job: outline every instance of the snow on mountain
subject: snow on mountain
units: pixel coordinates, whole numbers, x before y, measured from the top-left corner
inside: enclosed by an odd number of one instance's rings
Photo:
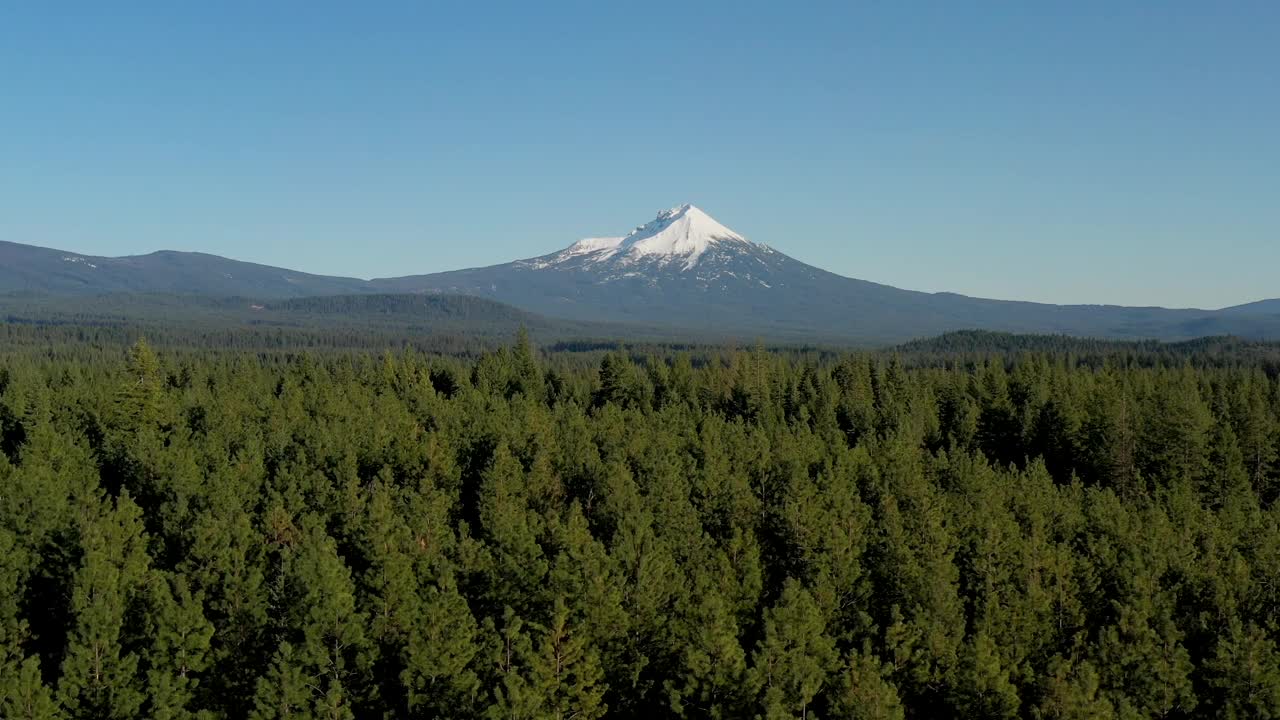
[[[543,258],[527,261],[532,266],[539,269],[554,265],[562,264],[568,261],[585,256],[597,259],[614,255],[624,238],[620,237],[612,238],[589,238],[578,241],[564,250],[554,254],[550,259]]]
[[[679,260],[682,270],[692,270],[709,250],[718,246],[737,245],[743,250],[756,247],[741,235],[718,222],[699,208],[690,204],[684,204],[658,213],[655,219],[637,228],[625,237],[588,238],[580,241],[557,253],[528,261],[529,266],[539,269],[575,262],[592,265],[608,261],[623,265],[647,261],[663,266]]]
[[[1239,333],[1254,337],[1280,336],[1280,316],[1234,317],[1191,310],[1042,305],[912,291],[834,274],[790,257],[767,245],[750,241],[690,204],[664,211],[623,237],[591,237],[547,255],[485,267],[371,281],[383,292],[456,293],[481,296],[552,317],[578,321],[631,323],[667,328],[681,327],[712,335],[828,340],[853,338],[877,342],[897,341],[962,329],[1075,334],[1088,336],[1181,338],[1211,334]]]
[[[616,250],[625,238],[621,237],[614,237],[612,238],[586,238],[575,243],[564,252],[569,253],[574,256],[594,253],[607,250]]]
[[[660,213],[654,220],[636,229],[620,243],[618,251],[631,257],[656,256],[666,258],[683,258],[683,268],[689,269],[696,265],[701,256],[712,246],[723,243],[746,243],[745,238],[715,220],[698,208],[689,203]]]

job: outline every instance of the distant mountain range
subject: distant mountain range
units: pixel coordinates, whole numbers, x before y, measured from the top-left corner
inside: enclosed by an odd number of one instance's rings
[[[113,258],[94,256],[9,242],[0,242],[0,292],[34,292],[58,295],[92,295],[110,293],[171,293],[222,297],[239,296],[263,298],[301,297],[374,292],[368,282],[360,279],[322,276],[234,260],[202,253],[162,251],[144,255]]]
[[[491,299],[546,317],[588,323],[631,324],[678,333],[770,338],[775,340],[891,343],[963,329],[1118,338],[1184,339],[1212,335],[1280,339],[1280,298],[1219,310],[1091,305],[1056,305],[975,298],[951,293],[923,293],[841,276],[801,262],[735,232],[690,204],[664,211],[623,237],[586,238],[552,254],[481,268],[375,280],[320,276],[198,253],[164,252],[120,258],[104,258],[0,241],[0,292],[79,296],[109,293],[169,293],[210,297],[236,296],[269,299],[368,294],[463,294]]]

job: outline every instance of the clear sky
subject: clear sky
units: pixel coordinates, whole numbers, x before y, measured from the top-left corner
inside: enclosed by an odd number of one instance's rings
[[[1064,2],[1060,3],[776,2],[243,2],[10,3],[0,10],[0,238],[100,255],[195,249],[318,273],[373,277],[456,269],[543,254],[587,236],[623,234],[663,208],[690,201],[744,235],[837,273],[910,288],[1029,300],[1215,307],[1280,295],[1280,2]]]

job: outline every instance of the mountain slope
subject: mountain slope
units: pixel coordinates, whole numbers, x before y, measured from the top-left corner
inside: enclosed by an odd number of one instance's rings
[[[1280,299],[1270,299],[1226,308],[1220,311],[1225,314],[1243,316],[1257,316],[1280,315]]]
[[[365,280],[314,275],[200,253],[162,251],[144,255],[113,258],[82,255],[65,251],[0,241],[0,292],[39,292],[64,295],[95,294],[119,292],[164,293],[216,296],[246,296],[264,298],[295,297],[372,292],[372,287]]]
[[[766,245],[750,242],[692,205],[685,205],[663,212],[625,237],[587,239],[552,254],[490,267],[373,281],[381,290],[401,292],[451,292],[485,296],[548,315],[585,320],[619,320],[663,324],[697,330],[791,338],[894,342],[961,329],[977,329],[1117,337],[1189,338],[1209,334],[1240,334],[1257,337],[1280,337],[1280,318],[1248,321],[1209,311],[1079,305],[1065,306],[975,298],[949,293],[923,293],[840,276],[795,260]]]
[[[1087,305],[1053,305],[977,298],[948,293],[922,293],[837,275],[794,259],[767,245],[753,242],[690,204],[664,211],[626,235],[585,239],[546,255],[483,268],[374,280],[319,276],[197,253],[162,252],[123,258],[90,257],[58,250],[0,242],[0,292],[31,292],[76,297],[114,293],[163,293],[190,296],[274,299],[359,294],[461,294],[491,299],[552,319],[608,324],[622,334],[657,332],[669,336],[819,342],[893,343],[965,329],[1026,333],[1049,333],[1119,339],[1152,338],[1178,340],[1213,335],[1235,335],[1252,338],[1280,338],[1280,300],[1269,300],[1219,311]]]

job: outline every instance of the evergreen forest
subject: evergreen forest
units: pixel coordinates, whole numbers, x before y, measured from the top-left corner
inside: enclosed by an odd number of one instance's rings
[[[1274,349],[1205,344],[1182,351],[971,335],[888,353],[536,345],[524,334],[512,342],[372,350],[341,339],[285,348],[265,329],[254,347],[222,349],[122,339],[124,330],[4,326],[0,355],[0,718],[16,719],[237,718],[415,718],[592,720],[596,718],[1280,718],[1280,387]]]

